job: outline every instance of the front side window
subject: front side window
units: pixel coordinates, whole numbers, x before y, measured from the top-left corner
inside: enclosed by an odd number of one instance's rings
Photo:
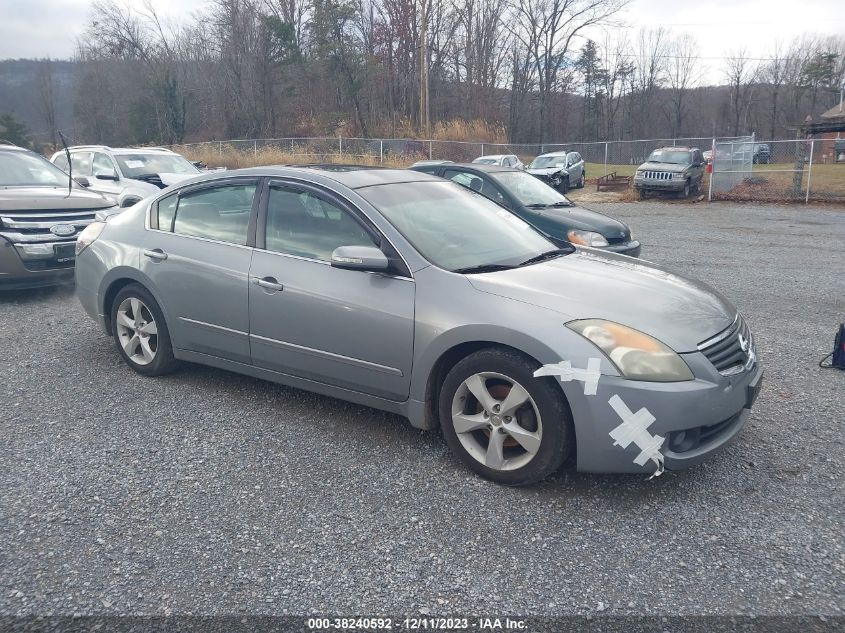
[[[507,204],[504,195],[490,182],[478,176],[464,172],[460,172],[455,170],[446,170],[445,177],[461,185],[480,193],[498,204],[505,206]]]
[[[306,190],[286,185],[273,185],[270,189],[267,208],[265,248],[270,251],[329,262],[334,249],[343,246],[378,246],[371,235],[349,212],[332,202]]]
[[[115,171],[114,166],[110,158],[104,154],[95,152],[93,162],[93,173],[95,176],[100,175],[107,175],[111,176],[115,175]]]
[[[172,223],[172,231],[181,235],[204,238],[241,245],[246,245],[250,217],[256,188],[256,184],[229,184],[188,193],[178,196],[175,212],[169,209],[173,203],[169,197],[159,202],[158,210],[160,230],[168,231],[167,225],[170,215],[174,215]]]
[[[518,217],[484,197],[447,182],[414,182],[387,184],[362,188],[357,191],[384,215],[427,260],[444,269],[454,271],[490,266],[512,267],[540,254],[555,249],[555,245]]]

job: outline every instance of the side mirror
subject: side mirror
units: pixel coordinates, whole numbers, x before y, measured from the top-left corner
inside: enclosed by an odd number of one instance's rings
[[[79,177],[75,177],[74,179],[77,183],[78,184],[83,187],[90,187],[90,182],[87,177],[81,176]]]
[[[374,246],[341,246],[334,250],[331,257],[331,266],[344,269],[376,272],[381,271],[385,271],[389,269],[390,263],[388,259],[380,249]]]
[[[95,174],[95,178],[99,180],[114,181],[118,181],[118,177],[115,172],[107,173],[104,172],[102,173]]]

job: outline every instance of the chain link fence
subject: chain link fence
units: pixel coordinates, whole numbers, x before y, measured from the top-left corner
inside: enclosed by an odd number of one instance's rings
[[[599,142],[509,144],[442,140],[311,137],[264,139],[242,139],[183,144],[172,149],[212,165],[232,168],[263,164],[292,164],[330,162],[406,167],[420,160],[436,160],[468,162],[483,155],[512,154],[518,156],[526,166],[539,154],[559,151],[578,152],[585,159],[588,182],[593,184],[598,177],[614,174],[619,178],[630,178],[655,148],[678,146],[697,147],[703,151],[710,164],[702,190],[707,191],[709,199],[748,201],[845,201],[845,141],[804,139],[796,140],[762,141],[748,136],[731,138],[668,138]]]

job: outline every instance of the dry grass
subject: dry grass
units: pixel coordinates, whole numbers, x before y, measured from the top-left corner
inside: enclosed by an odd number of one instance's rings
[[[405,118],[389,125],[377,126],[370,131],[374,137],[415,139],[420,138],[429,138],[433,140],[474,142],[479,143],[508,143],[507,133],[503,125],[480,119],[467,120],[463,119],[458,119],[436,122],[433,126],[429,136],[420,133],[417,127],[410,119]]]
[[[172,148],[192,161],[202,160],[210,167],[223,167],[234,169],[258,166],[318,163],[351,164],[405,168],[414,162],[428,157],[388,154],[381,162],[378,156],[352,154],[333,152],[322,153],[310,152],[304,147],[295,147],[290,150],[283,150],[277,147],[268,146],[263,148],[242,150],[226,144],[221,146],[209,145],[176,147]]]

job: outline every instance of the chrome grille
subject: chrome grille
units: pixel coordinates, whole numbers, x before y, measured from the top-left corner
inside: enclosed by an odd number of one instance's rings
[[[37,242],[63,240],[76,236],[65,236],[59,237],[50,232],[51,227],[58,224],[73,225],[78,232],[95,220],[96,209],[88,210],[50,210],[42,212],[28,211],[0,211],[0,235],[13,242]]]
[[[742,316],[738,314],[733,324],[725,330],[698,345],[698,349],[704,354],[721,375],[731,375],[742,371],[750,367],[755,357],[752,337],[749,329]]]
[[[671,180],[673,175],[671,172],[645,171],[643,176],[648,179],[657,180]]]

